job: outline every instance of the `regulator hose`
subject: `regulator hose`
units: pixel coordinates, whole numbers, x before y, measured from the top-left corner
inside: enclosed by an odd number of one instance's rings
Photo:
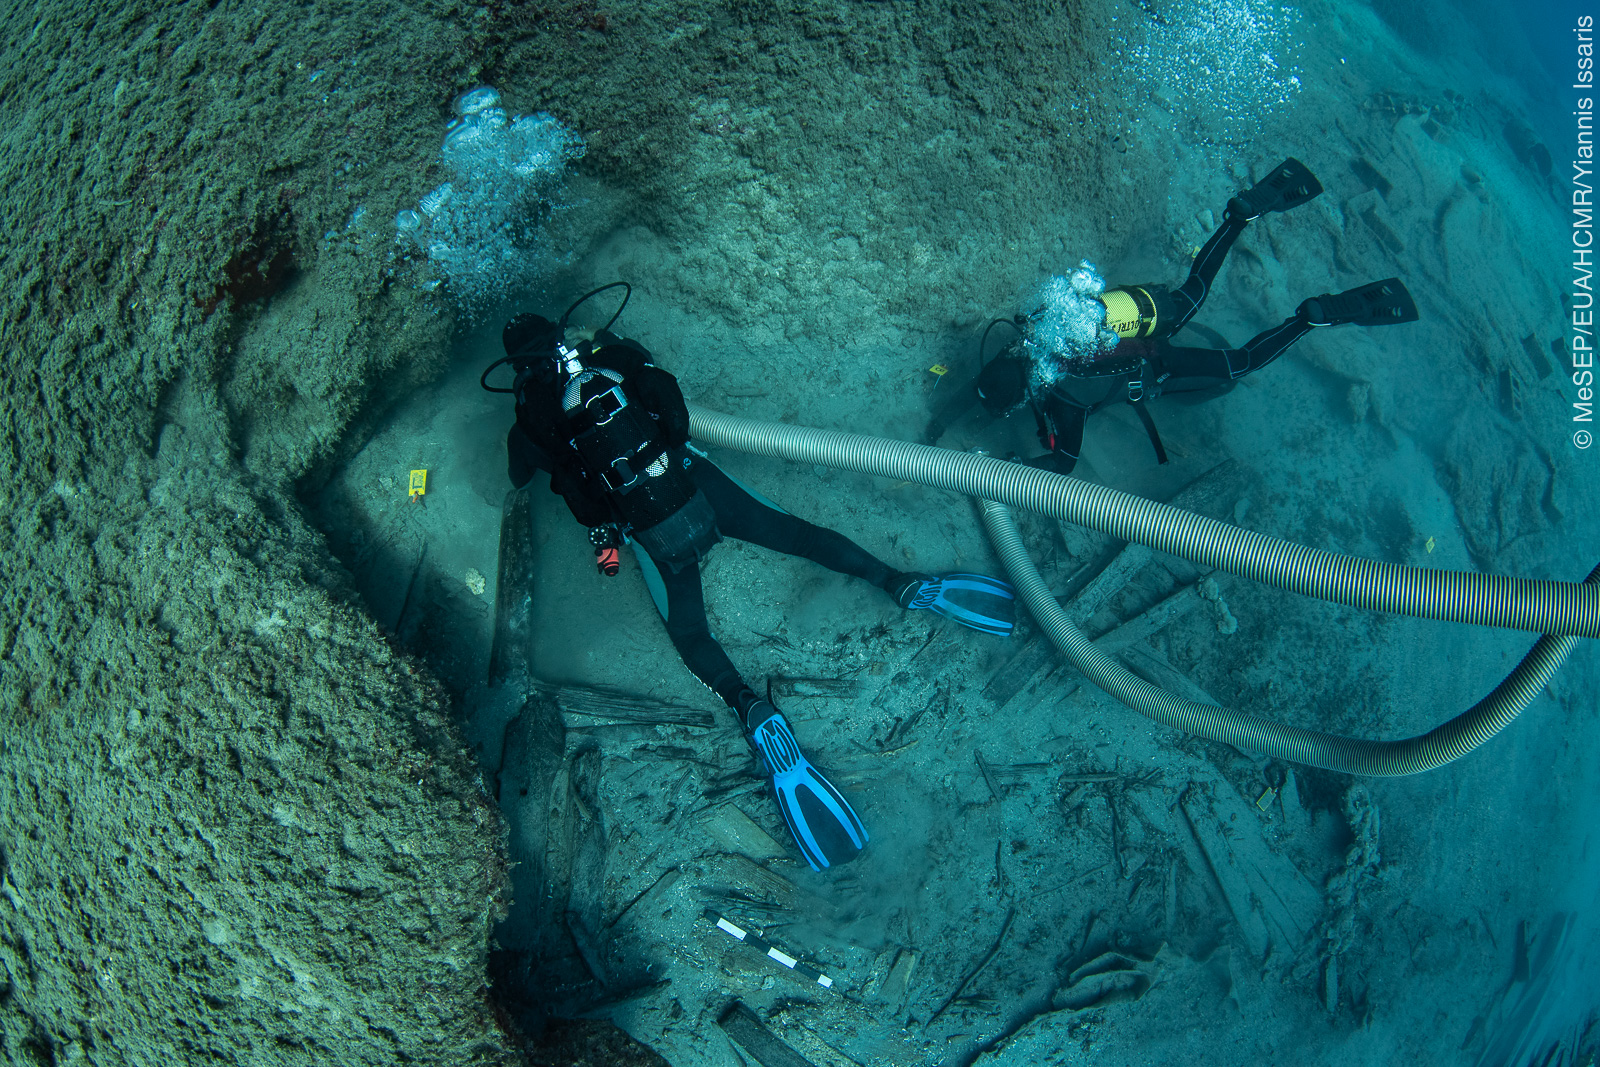
[[[1166,726],[1280,759],[1352,774],[1399,777],[1433,769],[1464,756],[1505,728],[1536,697],[1582,637],[1600,637],[1600,565],[1580,584],[1405,567],[1306,548],[1101,486],[994,458],[886,439],[743,419],[690,405],[692,436],[703,442],[747,452],[913,482],[981,498],[989,535],[1024,603],[1057,647],[1095,684],[1131,708]],[[1068,521],[1281,588],[1352,606],[1442,620],[1526,630],[1543,634],[1513,672],[1478,704],[1425,734],[1395,742],[1360,740],[1294,727],[1177,697],[1129,672],[1073,625],[1043,580],[1023,544],[1006,504]]]
[[[1397,741],[1361,740],[1285,725],[1220,706],[1204,704],[1178,697],[1133,674],[1095,644],[1069,618],[1047,586],[1027,550],[1007,507],[983,500],[983,521],[1022,601],[1058,649],[1094,684],[1132,709],[1165,726],[1283,760],[1346,773],[1373,776],[1402,776],[1431,770],[1460,758],[1495,736],[1532,702],[1578,642],[1574,636],[1541,636],[1517,667],[1488,695],[1472,707],[1425,734]],[[1600,582],[1600,566],[1585,581]]]
[[[1054,517],[1286,590],[1360,608],[1439,620],[1513,629],[1555,636],[1600,638],[1600,585],[1531,579],[1401,566],[1308,548],[1085,481],[986,456],[883,438],[745,419],[690,405],[691,435],[702,442],[741,451],[922,484]]]

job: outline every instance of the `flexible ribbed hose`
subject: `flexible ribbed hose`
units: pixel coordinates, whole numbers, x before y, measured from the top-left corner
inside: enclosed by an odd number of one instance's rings
[[[1465,755],[1497,734],[1530,704],[1577,643],[1575,637],[1541,637],[1513,672],[1481,702],[1426,734],[1398,741],[1359,740],[1280,724],[1219,706],[1203,704],[1177,697],[1131,673],[1074,626],[1040,575],[1022,541],[1009,509],[991,501],[982,501],[984,519],[994,545],[1023,603],[1056,646],[1089,680],[1122,703],[1158,722],[1181,731],[1292,762],[1360,775],[1399,776],[1431,770]],[[1600,581],[1599,566],[1588,576],[1587,583]]]
[[[1556,636],[1600,637],[1600,586],[1398,566],[1304,547],[1088,482],[989,457],[881,438],[750,420],[691,406],[691,435],[702,442],[763,455],[924,484],[1058,518],[1283,589],[1360,608],[1433,619],[1515,629]]]

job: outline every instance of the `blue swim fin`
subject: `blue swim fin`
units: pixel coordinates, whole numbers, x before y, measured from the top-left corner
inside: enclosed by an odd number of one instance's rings
[[[857,815],[837,789],[811,765],[801,751],[788,722],[769,700],[757,700],[747,709],[745,730],[766,771],[781,813],[799,849],[814,871],[852,860],[863,849],[869,838]]]
[[[894,593],[896,601],[905,609],[926,609],[976,630],[1002,637],[1010,636],[1015,626],[1015,593],[1009,583],[983,575],[967,573],[953,573],[941,576],[911,575]]]

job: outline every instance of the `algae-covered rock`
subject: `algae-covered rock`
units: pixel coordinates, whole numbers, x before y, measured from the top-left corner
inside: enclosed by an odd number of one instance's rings
[[[437,12],[383,4],[354,17],[278,6],[55,3],[7,10],[0,36],[11,44],[0,77],[8,133],[0,152],[5,188],[0,425],[0,557],[5,563],[0,655],[0,1060],[15,1063],[496,1063],[513,1059],[483,989],[489,930],[504,909],[503,826],[449,720],[444,691],[391,650],[294,504],[291,481],[330,456],[350,424],[435,370],[451,324],[406,287],[391,287],[383,248],[361,253],[357,208],[409,195],[435,139],[408,133],[434,123],[435,100],[449,93],[455,35]],[[420,27],[380,42],[377,25]],[[387,71],[414,69],[400,90]]]

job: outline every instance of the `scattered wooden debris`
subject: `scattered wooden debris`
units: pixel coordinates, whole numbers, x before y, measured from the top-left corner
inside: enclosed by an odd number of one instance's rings
[[[786,638],[779,634],[767,633],[762,631],[751,629],[750,632],[763,639],[764,642],[785,649],[794,649],[793,644]]]
[[[928,710],[936,705],[941,707],[944,712],[948,713],[949,697],[949,690],[941,689],[936,692],[933,699],[903,720],[897,717],[884,739],[877,744],[881,755],[899,751],[917,742],[904,740]]]

